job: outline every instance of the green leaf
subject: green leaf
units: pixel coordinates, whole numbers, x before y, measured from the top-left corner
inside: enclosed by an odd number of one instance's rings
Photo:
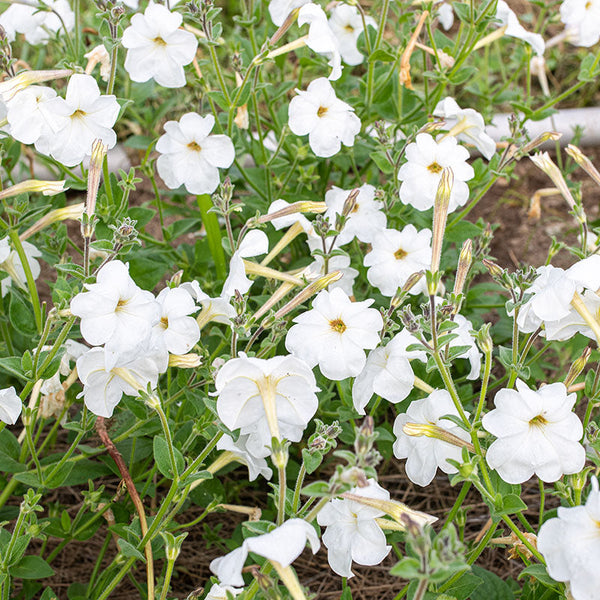
[[[145,562],[145,558],[143,554],[136,548],[132,544],[121,538],[117,541],[121,554],[126,557],[134,557]]]
[[[30,303],[25,302],[23,298],[17,293],[11,293],[10,298],[9,317],[11,325],[18,331],[24,335],[29,337],[33,335],[36,331],[34,314]]]
[[[155,461],[158,468],[162,475],[170,479],[174,479],[176,474],[172,473],[172,468],[168,444],[163,436],[154,436],[153,451]],[[178,473],[180,473],[184,470],[185,466],[184,458],[180,451],[175,448],[174,449],[175,460]]]
[[[509,494],[503,495],[497,494],[492,511],[492,518],[499,518],[504,515],[508,515],[517,513],[527,509],[527,505],[523,502],[519,496],[515,494]]]
[[[478,566],[472,566],[472,573],[482,580],[481,585],[477,587],[471,595],[469,600],[514,600],[515,597],[512,590],[508,584],[496,575]]]
[[[473,592],[483,583],[483,580],[470,572],[466,572],[453,584],[447,589],[445,593],[459,600],[468,600]]]
[[[411,557],[405,557],[390,569],[390,574],[407,579],[416,579],[422,576],[421,569],[421,563],[417,558]]]
[[[397,58],[396,55],[385,50],[386,49],[379,48],[372,53],[369,57],[369,62],[380,61],[386,63],[395,62]]]
[[[581,63],[580,68],[578,75],[578,80],[584,82],[592,82],[596,80],[600,74],[600,61],[596,62],[596,58],[594,53],[590,53],[583,59]]]
[[[370,157],[380,170],[385,174],[392,174],[395,168],[390,163],[385,152],[381,151],[371,153]]]
[[[320,465],[323,459],[323,455],[319,452],[310,453],[306,448],[302,450],[302,455],[305,467],[308,474],[312,474]]]
[[[310,484],[302,488],[302,494],[306,496],[319,497],[325,497],[330,495],[329,486],[326,482],[317,481]]]
[[[40,579],[53,576],[54,575],[54,571],[44,559],[36,555],[29,555],[23,557],[18,563],[9,567],[9,572],[12,577],[23,579]]]

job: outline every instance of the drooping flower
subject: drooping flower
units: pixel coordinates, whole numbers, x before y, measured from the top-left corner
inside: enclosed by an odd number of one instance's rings
[[[378,310],[368,308],[374,301],[351,302],[350,298],[339,288],[335,288],[330,291],[324,290],[317,295],[312,304],[312,309],[294,318],[294,325],[289,329],[285,342],[287,350],[306,361],[311,368],[318,364],[324,376],[333,380],[339,380],[358,375],[364,367],[366,362],[365,349],[374,349],[380,341],[379,333],[384,323]]]
[[[375,187],[369,184],[363,184],[360,188],[352,209],[346,220],[344,227],[337,239],[337,245],[342,246],[352,241],[355,237],[364,243],[370,243],[385,229],[387,220],[383,208],[383,202],[375,199]],[[331,225],[335,227],[336,215],[342,214],[346,200],[352,190],[345,190],[334,186],[326,192],[325,199],[328,209],[325,214]]]
[[[377,565],[390,553],[391,546],[387,545],[385,535],[375,518],[382,517],[385,513],[375,508],[347,499],[333,499],[318,513],[317,518],[318,524],[327,528],[322,537],[324,545],[328,548],[328,562],[333,571],[340,576],[349,578],[353,576],[351,566],[353,561],[361,565]],[[373,479],[368,479],[369,487],[354,487],[349,493],[365,497],[386,500],[390,500],[390,494]]]
[[[248,448],[249,435],[240,435],[236,443],[231,436],[224,434],[217,443],[216,449],[224,451],[216,460],[211,467],[216,463],[219,468],[234,460],[247,466],[249,475],[249,481],[253,481],[260,475],[269,480],[272,476],[272,470],[268,465],[264,457],[259,457],[252,454]],[[209,467],[210,472],[215,472],[218,468],[214,471]]]
[[[286,569],[301,554],[308,542],[314,555],[320,547],[319,539],[313,527],[303,519],[290,519],[270,532],[259,536],[247,538],[239,548],[222,557],[213,560],[210,564],[210,569],[219,579],[222,584],[240,587],[244,585],[242,574],[242,568],[249,552],[253,553],[266,558],[277,566]]]
[[[185,289],[177,288],[165,288],[158,295],[156,300],[160,307],[159,321],[153,327],[153,340],[159,347],[163,347],[172,354],[185,354],[190,351],[200,338],[200,331],[195,318],[188,316],[197,311],[196,305],[192,297]]]
[[[520,23],[516,15],[504,0],[498,0],[495,18],[499,20],[502,26],[506,27],[504,35],[522,40],[529,44],[538,56],[543,56],[545,49],[545,43],[543,37],[539,34],[527,31]]]
[[[342,73],[341,58],[339,43],[327,20],[326,14],[319,5],[309,2],[301,7],[298,14],[298,26],[309,24],[309,31],[305,44],[315,52],[324,56],[329,59],[328,63],[332,70],[328,78],[330,80],[336,80],[340,78]]]
[[[160,176],[169,188],[176,189],[183,185],[190,194],[210,194],[219,186],[219,168],[228,168],[236,157],[232,140],[226,135],[209,134],[216,123],[213,114],[202,117],[196,113],[186,113],[178,121],[168,121],[164,126],[166,133],[159,138],[155,148],[160,154],[157,163],[157,169]]]
[[[312,0],[270,0],[268,8],[271,19],[276,26],[279,27],[283,24],[292,11],[311,1]]]
[[[93,414],[106,418],[110,418],[115,408],[122,398],[123,394],[135,397],[139,395],[140,390],[146,390],[149,384],[153,390],[157,384],[159,374],[166,370],[167,362],[161,354],[147,353],[140,354],[132,359],[114,364],[112,359],[104,348],[95,347],[91,349],[77,359],[77,373],[84,386],[79,396],[83,396],[85,404]]]
[[[14,425],[21,413],[22,409],[22,402],[20,398],[16,393],[15,388],[11,386],[11,387],[0,390],[0,420],[10,425]]]
[[[303,361],[293,356],[279,356],[269,359],[250,358],[241,352],[239,357],[226,362],[218,372],[215,381],[217,400],[217,413],[224,424],[232,431],[239,429],[242,435],[248,435],[245,446],[255,457],[264,457],[270,454],[269,448],[273,437],[297,442],[301,439],[304,430],[317,409],[318,401],[315,392],[318,391],[313,373]]]
[[[456,468],[447,461],[449,459],[461,462],[462,451],[460,447],[436,437],[430,437],[425,434],[416,435],[405,433],[404,426],[411,424],[425,426],[436,426],[465,441],[469,441],[469,434],[449,420],[443,417],[450,415],[458,417],[458,413],[447,390],[436,390],[424,399],[412,401],[405,414],[399,414],[394,423],[393,431],[397,438],[393,446],[394,454],[398,459],[406,458],[406,473],[410,480],[421,486],[427,486],[433,479],[438,468],[449,474],[456,473]]]
[[[186,80],[183,66],[192,62],[196,52],[198,43],[194,34],[179,28],[182,22],[182,15],[171,11],[166,7],[151,1],[143,14],[136,14],[131,19],[131,25],[123,32],[122,43],[127,50],[124,66],[131,79],[136,82],[145,82],[153,78],[159,85],[169,88],[177,88],[185,86]]]
[[[549,575],[557,581],[566,582],[570,597],[574,600],[597,600],[600,587],[600,573],[598,566],[600,559],[600,538],[599,534],[600,512],[600,496],[598,479],[594,477],[591,481],[591,491],[584,506],[558,507],[557,518],[551,518],[544,522],[538,533],[537,542],[538,549],[545,559]]]
[[[107,356],[107,368],[112,368],[120,355],[130,352],[149,338],[153,327],[159,320],[159,306],[151,292],[140,289],[129,275],[129,266],[114,259],[99,270],[95,283],[86,285],[87,291],[79,293],[72,299],[70,307],[73,314],[81,318],[80,328],[82,335],[87,342],[95,346],[106,344]]]
[[[21,288],[25,288],[27,280],[24,268],[21,260],[16,250],[12,250],[8,237],[0,239],[0,270],[7,272],[9,277],[4,278],[0,283],[1,293],[3,297],[8,293],[10,286],[13,281]],[[35,245],[23,240],[22,244],[33,279],[35,280],[39,277],[41,270],[39,263],[36,259],[41,257],[41,253]]]
[[[245,236],[232,256],[229,267],[229,274],[223,286],[221,295],[225,298],[229,298],[233,296],[236,290],[241,294],[245,294],[250,288],[253,282],[247,277],[244,264],[244,259],[264,254],[268,252],[268,237],[262,230],[251,230]]]
[[[289,127],[294,134],[302,136],[308,134],[310,147],[317,156],[326,158],[334,155],[340,151],[342,143],[346,146],[353,146],[355,136],[359,133],[361,126],[360,120],[354,113],[354,109],[346,103],[338,99],[333,88],[327,79],[321,77],[311,82],[306,91],[296,90],[298,94],[291,101],[289,107]]]
[[[583,469],[585,462],[585,449],[579,441],[584,433],[581,422],[572,409],[576,401],[576,393],[568,394],[564,383],[555,383],[544,386],[537,390],[531,390],[521,379],[516,380],[516,390],[504,389],[497,393],[494,400],[495,409],[484,415],[482,422],[484,428],[497,438],[486,452],[486,460],[491,468],[496,469],[501,478],[512,484],[523,483],[535,475],[545,482],[557,481],[563,474],[577,473]]]
[[[0,16],[0,24],[6,33],[9,42],[14,42],[17,33],[24,34],[26,41],[30,44],[35,45],[48,42],[57,32],[66,30],[67,35],[72,31],[75,23],[74,14],[67,0],[38,0],[43,10],[39,10],[37,6],[14,3],[5,10]],[[42,7],[47,7],[46,11]]]
[[[403,203],[411,205],[418,210],[424,211],[433,207],[442,172],[446,168],[451,168],[454,180],[448,211],[452,212],[467,202],[469,194],[469,188],[466,182],[474,176],[473,168],[466,162],[469,157],[468,151],[459,145],[454,137],[445,137],[438,142],[429,134],[421,133],[416,136],[415,142],[408,145],[406,151],[407,162],[399,169],[398,178],[402,183],[400,189],[400,198]]]
[[[595,45],[600,39],[600,0],[563,0],[560,9],[561,20],[574,35],[575,39],[572,42],[579,46],[588,47]]]
[[[481,114],[471,108],[461,109],[452,97],[446,97],[437,104],[433,112],[434,116],[441,118],[445,121],[448,132],[459,140],[473,145],[480,151],[483,156],[489,160],[494,155],[496,148],[496,143],[485,131],[485,123]]]
[[[338,4],[332,9],[329,21],[329,25],[334,34],[337,39],[338,45],[342,60],[347,64],[351,66],[361,64],[364,59],[363,54],[358,50],[357,45],[358,39],[360,35],[364,30],[364,24],[357,7],[346,4]],[[376,29],[376,21],[371,17],[366,15],[365,19],[366,25]]]
[[[414,387],[415,376],[410,363],[411,359],[426,362],[426,352],[417,350],[407,351],[408,346],[419,343],[417,339],[406,330],[402,330],[385,346],[376,348],[370,352],[365,366],[361,373],[355,379],[352,390],[352,396],[355,409],[359,414],[364,415],[366,406],[375,393],[390,402],[395,404],[405,399]]]
[[[367,278],[370,284],[378,288],[384,296],[394,296],[400,287],[408,280],[410,276],[420,271],[426,270],[431,267],[432,252],[431,243],[432,232],[428,229],[419,231],[410,223],[401,231],[390,229],[383,229],[371,242],[372,250],[365,256],[364,265],[368,267]],[[417,284],[410,289],[410,294],[417,294],[426,291],[426,285],[423,277]]]
[[[93,142],[98,139],[110,149],[116,145],[116,134],[112,128],[120,111],[120,107],[114,95],[101,95],[98,85],[93,77],[83,74],[73,74],[69,80],[65,98],[57,97],[46,101],[45,107],[51,119],[51,131],[47,131],[37,140],[36,148],[52,157],[66,166],[74,166],[82,162],[85,157],[91,155]]]

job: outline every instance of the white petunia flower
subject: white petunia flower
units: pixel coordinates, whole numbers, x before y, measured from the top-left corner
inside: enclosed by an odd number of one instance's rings
[[[552,518],[544,522],[537,537],[537,548],[544,557],[549,575],[557,581],[567,582],[568,596],[574,600],[598,600],[600,587],[600,572],[598,568],[600,561],[600,537],[599,533],[600,513],[600,496],[598,479],[594,477],[591,481],[591,491],[584,506],[566,507],[558,507],[557,518]]]
[[[391,546],[387,545],[385,534],[377,523],[376,518],[384,516],[384,512],[353,500],[345,499],[334,499],[329,501],[317,516],[318,524],[327,528],[322,536],[324,545],[328,548],[328,561],[330,566],[336,574],[348,578],[353,577],[351,566],[353,561],[361,565],[377,565],[390,553]],[[390,500],[390,494],[373,479],[368,479],[369,487],[355,487],[349,492],[356,495],[381,500]]]
[[[213,584],[208,593],[205,600],[229,600],[229,594],[235,597],[245,590],[241,588],[237,588],[229,586],[222,586],[218,584]]]
[[[332,380],[339,380],[358,375],[364,367],[366,362],[365,349],[374,349],[380,341],[379,332],[384,325],[379,310],[368,308],[374,301],[351,302],[350,298],[339,288],[335,288],[330,291],[322,290],[313,301],[311,310],[305,312],[293,319],[295,324],[288,331],[285,342],[286,349],[307,362],[310,367],[318,365],[323,375]]]
[[[217,443],[216,449],[228,452],[235,456],[235,460],[247,466],[249,474],[249,481],[254,481],[259,475],[268,480],[272,478],[272,470],[268,465],[264,457],[258,457],[251,453],[248,447],[248,441],[251,435],[240,435],[236,443],[231,436],[224,434]]]
[[[37,143],[40,138],[50,139],[55,126],[52,111],[48,109],[48,102],[58,95],[52,88],[44,86],[29,86],[15,95],[7,104],[7,120],[10,127],[10,135],[15,139],[25,144],[30,144]],[[45,147],[38,148],[36,144],[36,150],[48,154]]]
[[[584,433],[581,422],[572,409],[576,401],[576,393],[568,394],[564,383],[555,383],[544,386],[537,390],[532,390],[518,378],[516,384],[517,390],[503,389],[496,394],[494,402],[496,408],[484,416],[482,422],[484,428],[498,439],[493,442],[486,454],[486,461],[491,468],[497,470],[501,478],[509,483],[516,484],[525,482],[535,474],[544,482],[555,482],[564,474],[577,473],[583,469],[585,462],[585,450],[579,441]]]
[[[439,21],[443,28],[447,31],[451,28],[454,22],[454,12],[451,4],[443,1],[437,3],[436,6],[438,13],[438,17]]]
[[[560,12],[561,20],[575,37],[573,44],[584,47],[589,47],[595,45],[600,39],[600,0],[564,0],[560,8]]]
[[[67,0],[39,0],[39,4],[47,9],[38,10],[38,6],[33,6],[15,3],[8,7],[0,16],[0,25],[4,28],[9,42],[14,42],[17,33],[23,33],[27,42],[35,45],[48,42],[57,32],[64,34],[66,29],[68,34],[73,30],[75,23],[74,14]]]
[[[180,28],[183,15],[169,10],[163,5],[150,2],[143,15],[138,13],[132,17],[130,26],[123,32],[122,43],[127,50],[124,66],[133,82],[145,82],[153,78],[159,85],[169,88],[178,88],[186,85],[184,66],[192,62],[198,46],[195,34]]]
[[[70,307],[73,314],[81,318],[81,334],[87,342],[94,346],[106,344],[107,356],[107,367],[112,368],[120,356],[130,352],[148,340],[154,325],[158,322],[160,308],[152,293],[139,288],[129,274],[129,266],[114,259],[99,270],[95,283],[85,285],[88,291],[79,293],[72,299]]]
[[[268,252],[268,237],[262,230],[250,230],[242,240],[238,248],[231,257],[229,268],[229,274],[223,286],[221,296],[225,298],[229,298],[233,296],[236,290],[241,294],[245,294],[250,288],[253,282],[246,276],[244,263],[244,259],[264,254]]]
[[[439,427],[463,440],[467,441],[471,438],[467,432],[443,416],[447,415],[458,416],[458,413],[447,390],[436,390],[424,399],[412,401],[405,414],[401,414],[395,419],[393,430],[397,440],[393,446],[395,456],[400,459],[407,458],[405,467],[406,473],[410,480],[421,486],[427,486],[433,479],[438,468],[447,474],[457,473],[456,468],[448,462],[448,458],[460,462],[462,454],[461,448],[435,437],[408,435],[402,428],[407,424],[413,424]]]
[[[297,223],[300,225],[304,232],[310,235],[314,235],[314,231],[312,223],[300,212],[295,213],[275,218],[269,221],[276,230],[279,230],[290,227]],[[273,214],[290,206],[290,203],[282,199],[277,199],[271,203],[266,214]]]
[[[384,296],[394,296],[398,290],[413,274],[430,268],[432,256],[431,242],[432,232],[428,229],[419,231],[410,223],[401,231],[390,229],[383,229],[371,242],[372,250],[365,256],[364,265],[368,267],[367,278],[370,284],[378,288]],[[425,277],[422,277],[420,281],[410,289],[410,294],[418,294],[426,291]]]
[[[467,162],[470,153],[463,147],[458,145],[457,140],[453,137],[446,137],[437,142],[430,134],[421,133],[416,136],[415,142],[408,145],[406,149],[407,162],[399,169],[398,178],[402,183],[400,189],[400,198],[402,202],[422,211],[432,208],[434,204],[443,169],[448,167],[453,171],[454,181],[448,211],[452,212],[467,202],[469,195],[469,188],[466,182],[474,177],[474,170]]]
[[[407,347],[413,344],[418,344],[418,340],[406,330],[402,330],[383,347],[378,347],[370,352],[364,369],[355,379],[352,390],[352,396],[355,409],[359,414],[364,415],[366,406],[375,393],[390,402],[395,404],[405,399],[413,389],[415,377],[410,362],[412,358],[426,363],[426,355],[424,351],[408,351]]]
[[[196,113],[186,113],[178,121],[168,121],[164,126],[166,133],[159,138],[155,148],[160,154],[157,163],[157,169],[160,176],[169,188],[176,189],[183,185],[190,194],[210,194],[219,186],[219,168],[227,168],[234,162],[235,152],[231,139],[225,135],[209,135],[215,124],[214,115],[202,117]]]
[[[308,541],[314,555],[320,547],[319,539],[313,527],[304,520],[295,518],[287,521],[270,532],[256,537],[247,538],[239,548],[222,557],[213,560],[210,564],[210,569],[219,579],[222,584],[238,587],[244,586],[242,574],[243,566],[249,552],[253,553],[266,558],[280,568],[286,569],[303,551]]]
[[[364,243],[372,243],[386,226],[386,217],[383,211],[383,202],[375,199],[375,187],[369,184],[363,184],[360,188],[352,210],[346,220],[344,227],[337,239],[337,245],[342,246],[352,241],[355,237]],[[345,190],[334,186],[325,194],[325,202],[328,208],[325,215],[329,220],[331,226],[335,226],[336,216],[342,214],[343,208],[351,190]]]
[[[309,30],[306,45],[315,52],[324,56],[329,59],[328,63],[332,70],[328,78],[330,80],[336,80],[340,78],[342,73],[341,58],[339,43],[327,20],[327,16],[323,10],[319,5],[310,2],[301,7],[298,14],[298,25],[300,26],[309,23]]]
[[[21,413],[22,409],[22,402],[20,398],[16,393],[15,388],[11,386],[11,387],[0,390],[0,420],[10,425],[14,425]]]
[[[200,331],[195,318],[190,316],[198,310],[192,297],[185,289],[177,288],[164,288],[155,299],[160,307],[159,321],[154,325],[152,337],[153,343],[173,354],[185,354],[191,350],[200,338]]]
[[[495,18],[501,21],[501,26],[506,27],[504,35],[522,40],[529,44],[538,56],[543,56],[545,49],[545,43],[543,37],[539,34],[527,31],[520,23],[516,15],[504,0],[498,0]]]
[[[231,319],[236,316],[236,312],[230,303],[229,297],[222,297],[212,298],[202,291],[197,281],[183,283],[179,287],[187,292],[191,295],[195,302],[201,305],[202,309],[196,320],[200,330],[207,323],[211,321],[227,325],[231,325]]]
[[[436,104],[433,115],[444,120],[450,133],[459,140],[474,145],[486,159],[490,160],[496,151],[496,146],[495,142],[489,135],[485,133],[485,123],[481,114],[471,108],[461,109],[452,97],[447,97]]]
[[[306,91],[296,90],[298,94],[291,101],[289,107],[289,128],[295,134],[301,136],[309,134],[309,144],[316,156],[325,158],[333,156],[340,151],[342,143],[346,146],[353,146],[355,136],[360,132],[361,124],[360,119],[354,114],[354,110],[351,106],[337,98],[333,88],[327,79],[321,77],[311,82]]]
[[[315,254],[314,261],[303,271],[303,275],[309,280],[315,280],[334,271],[339,271],[341,274],[341,278],[333,283],[329,284],[329,290],[340,288],[346,295],[351,296],[353,293],[353,285],[356,278],[359,274],[359,271],[350,266],[351,261],[349,256],[345,255],[334,255],[329,258],[327,271],[326,271],[324,257]]]
[[[329,21],[329,25],[337,40],[342,60],[347,64],[353,66],[363,63],[364,57],[357,47],[358,38],[364,30],[363,21],[357,7],[346,4],[338,4],[332,9]],[[371,26],[376,29],[376,21],[368,15],[365,19],[367,26]]]
[[[574,308],[571,308],[566,316],[558,320],[552,321],[544,321],[544,330],[543,334],[547,340],[558,340],[562,341],[567,340],[574,336],[577,332],[594,340],[597,338],[595,334],[588,324]],[[581,296],[582,301],[588,311],[598,319],[600,315],[600,296],[591,290],[586,290]]]
[[[268,8],[272,21],[277,27],[281,26],[292,11],[310,2],[312,0],[270,0]]]
[[[7,237],[0,240],[0,270],[7,272],[10,276],[3,279],[0,283],[1,294],[3,298],[8,293],[10,286],[13,281],[21,288],[26,288],[27,282],[24,268],[20,258],[17,252],[11,248],[9,238]],[[41,267],[36,259],[41,257],[41,253],[36,246],[26,241],[21,241],[33,279],[36,280],[39,276],[41,272]]]
[[[319,401],[314,393],[318,391],[313,373],[303,361],[293,356],[277,356],[267,360],[248,357],[240,352],[240,357],[227,361],[218,372],[215,381],[217,400],[217,412],[222,422],[232,431],[239,429],[241,434],[248,435],[246,447],[255,457],[264,457],[270,454],[267,446],[271,446],[272,438],[285,439],[295,442],[300,441],[304,430],[317,409]]]
[[[166,365],[161,355],[144,354],[126,362],[120,362],[110,367],[108,361],[113,361],[105,349],[96,347],[91,349],[80,357],[77,361],[77,373],[83,385],[83,390],[78,397],[83,396],[85,404],[93,414],[107,418],[111,417],[115,408],[124,394],[129,396],[138,397],[140,389],[146,389],[149,384],[153,390],[157,386],[159,373],[166,370]]]
[[[93,77],[83,74],[73,74],[70,79],[67,88],[65,99],[58,97],[49,100],[44,104],[51,123],[51,131],[47,131],[36,141],[36,149],[51,156],[59,162],[67,166],[75,166],[82,162],[85,157],[91,155],[93,142],[98,138],[110,149],[116,145],[116,134],[112,128],[121,109],[114,95],[101,95],[98,85]]]
[[[472,323],[462,315],[456,314],[453,321],[459,326],[451,331],[451,333],[458,336],[449,343],[450,348],[467,345],[468,349],[460,355],[455,358],[463,358],[469,360],[471,369],[466,379],[475,380],[479,378],[481,367],[481,353],[478,348],[475,339],[470,333],[473,328]]]

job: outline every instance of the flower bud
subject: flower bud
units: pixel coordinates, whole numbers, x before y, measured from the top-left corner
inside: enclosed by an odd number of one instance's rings
[[[441,178],[438,187],[434,204],[433,223],[432,250],[431,272],[435,274],[439,271],[439,266],[441,257],[442,245],[447,219],[449,203],[454,181],[453,171],[447,167],[442,170]],[[437,285],[432,287],[428,291],[430,295],[435,295],[437,289]]]
[[[288,205],[281,209],[272,213],[261,215],[256,221],[261,224],[272,221],[279,218],[299,213],[322,213],[327,210],[327,206],[325,202],[320,202],[300,201]]]
[[[484,258],[482,262],[490,274],[494,279],[499,279],[503,274],[505,270],[492,261]]]
[[[463,244],[459,258],[455,282],[454,285],[453,294],[458,295],[462,293],[468,272],[472,263],[472,240],[468,239]]]
[[[591,353],[591,348],[587,345],[580,357],[573,362],[565,379],[564,384],[567,388],[571,386],[576,379],[581,373],[585,367],[590,357]]]
[[[11,197],[24,193],[41,193],[45,196],[52,196],[65,191],[65,180],[52,181],[40,180],[26,180],[0,191],[0,199],[3,199]]]
[[[169,366],[183,368],[196,368],[200,366],[202,361],[199,355],[193,353],[189,353],[185,355],[169,355]]]
[[[46,227],[56,222],[71,219],[75,220],[81,218],[84,210],[84,204],[82,203],[71,205],[63,208],[55,209],[45,215],[19,236],[22,242],[25,240]]]
[[[573,158],[578,165],[587,172],[589,176],[600,186],[600,173],[592,163],[588,157],[582,153],[582,151],[576,146],[569,144],[566,149],[566,153]]]
[[[521,153],[528,154],[535,149],[540,146],[550,141],[558,141],[562,137],[562,133],[551,131],[549,132],[545,132],[539,135],[530,142],[525,145],[521,148]]]
[[[403,425],[403,432],[407,435],[415,437],[419,437],[423,436],[440,440],[458,447],[466,447],[469,451],[474,452],[474,448],[472,444],[436,425],[430,424],[414,423],[408,422]]]
[[[169,562],[174,562],[178,557],[180,553],[181,547],[184,540],[187,536],[189,532],[185,532],[181,535],[175,536],[171,533],[167,531],[160,531],[161,535],[165,541],[165,553],[166,557]]]
[[[5,102],[9,101],[19,92],[31,85],[55,79],[66,77],[73,74],[73,70],[69,69],[62,69],[59,70],[24,71],[15,76],[8,79],[0,83],[0,95]]]

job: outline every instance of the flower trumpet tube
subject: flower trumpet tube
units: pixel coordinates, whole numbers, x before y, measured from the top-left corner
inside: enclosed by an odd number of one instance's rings
[[[24,71],[15,76],[0,83],[0,95],[5,102],[11,100],[16,94],[29,86],[43,82],[61,78],[67,77],[73,74],[73,70],[67,69],[62,69],[58,70]]]
[[[299,235],[305,232],[300,223],[296,222],[289,228],[283,236],[276,244],[261,262],[260,264],[264,266],[268,265],[271,261]]]
[[[582,298],[578,292],[575,293],[571,301],[571,305],[583,319],[593,332],[599,345],[600,343],[600,324],[594,315],[589,310],[586,306]]]
[[[257,219],[257,223],[263,224],[274,220],[278,218],[284,217],[300,213],[312,213],[319,214],[325,212],[328,208],[326,202],[313,202],[308,201],[304,202],[297,202],[290,204],[283,208],[274,212],[268,214],[262,215]]]
[[[576,146],[569,144],[566,149],[566,153],[573,158],[578,165],[593,179],[596,184],[600,185],[600,173],[592,163],[588,157]]]
[[[342,497],[379,510],[391,516],[398,524],[405,525],[407,517],[413,522],[415,522],[421,527],[436,522],[438,518],[426,513],[412,509],[403,503],[393,500],[385,500],[367,497],[347,492],[341,495]]]
[[[428,424],[407,422],[402,427],[403,432],[407,435],[415,437],[425,436],[430,438],[434,438],[459,447],[466,447],[469,451],[474,452],[474,446],[469,442],[464,440],[442,428],[436,425]]]
[[[65,180],[52,181],[42,180],[26,180],[0,191],[0,200],[15,196],[24,193],[40,193],[45,196],[52,196],[65,191]]]
[[[306,600],[306,597],[295,573],[291,566],[283,567],[281,564],[274,560],[270,560],[278,575],[290,594],[293,600]]]
[[[258,275],[268,279],[284,281],[298,286],[303,284],[303,280],[299,278],[256,263],[243,259],[245,271],[247,275]]]
[[[26,240],[37,232],[54,223],[70,219],[76,220],[80,218],[84,211],[84,203],[78,203],[63,208],[55,209],[45,215],[19,236],[22,241]]]
[[[196,368],[200,366],[202,362],[199,354],[189,353],[184,355],[180,355],[170,354],[168,363],[170,367],[187,368]]]

